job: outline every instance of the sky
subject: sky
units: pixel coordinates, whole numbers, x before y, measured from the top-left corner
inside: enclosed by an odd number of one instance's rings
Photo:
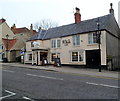
[[[57,22],[59,26],[64,25],[70,24],[76,22],[74,21],[74,17],[75,7],[76,7],[80,8],[81,18],[82,22],[84,20],[86,20],[109,14],[110,4],[111,3],[113,3],[113,8],[115,13],[115,17],[118,23],[118,3],[120,0],[0,0],[0,19],[2,18],[6,19],[7,24],[11,27],[15,22],[17,28],[18,27],[25,27],[29,28],[30,24],[34,24],[33,25],[37,22],[38,22],[42,19],[50,19],[53,21]]]

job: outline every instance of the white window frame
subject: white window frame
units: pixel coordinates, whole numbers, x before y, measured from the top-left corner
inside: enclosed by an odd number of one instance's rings
[[[73,46],[80,46],[80,39],[81,41],[80,35],[74,35],[73,38]],[[76,39],[80,38],[79,39],[79,40]]]
[[[83,62],[84,60],[84,51],[72,51],[70,52],[71,56],[71,62]],[[78,61],[73,61],[73,57],[72,56],[73,52],[77,52],[78,54]],[[80,61],[80,53],[82,56],[82,61]]]
[[[61,46],[61,40],[59,39],[54,39],[56,40],[51,40],[51,48],[60,48]]]
[[[51,53],[50,58],[51,62],[55,62],[53,61],[52,60],[52,54],[53,54],[57,55],[55,57],[56,59],[58,55],[58,58],[61,58],[61,53]]]
[[[88,44],[97,44],[97,35],[94,31],[93,33],[89,33],[88,36]],[[96,34],[96,42],[94,42],[94,34]]]

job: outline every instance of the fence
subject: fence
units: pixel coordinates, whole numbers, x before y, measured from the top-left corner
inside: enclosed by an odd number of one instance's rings
[[[112,56],[111,58],[107,58],[108,71],[109,70],[115,70],[119,69],[120,71],[120,56]]]

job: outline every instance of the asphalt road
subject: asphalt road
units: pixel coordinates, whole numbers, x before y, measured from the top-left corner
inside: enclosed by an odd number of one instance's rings
[[[2,100],[5,101],[5,99],[25,99],[29,101],[36,101],[39,99],[118,99],[118,81],[114,79],[101,78],[95,77],[91,77],[83,75],[67,74],[58,72],[41,70],[30,69],[26,68],[14,67],[3,66],[2,75],[2,82],[3,86],[2,93],[3,94],[1,98],[0,96],[0,99],[4,99]]]

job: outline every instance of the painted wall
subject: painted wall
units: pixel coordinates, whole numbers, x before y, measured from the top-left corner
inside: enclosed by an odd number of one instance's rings
[[[114,60],[114,57],[116,62],[113,62],[113,64],[117,69],[118,67],[117,68],[118,61],[118,57],[119,53],[118,55],[119,51],[119,50],[118,46],[119,48],[119,43],[118,43],[120,40],[117,38],[108,33],[106,34],[106,38],[107,46],[106,44],[107,48],[107,54],[108,56],[112,56]],[[119,60],[119,62],[120,62],[120,61]]]
[[[54,38],[56,39],[60,39],[61,41],[61,47],[59,48],[51,48],[51,40],[53,40],[53,39],[41,41],[39,41],[41,46],[40,45],[41,50],[43,48],[50,49],[49,52],[48,60],[51,64],[52,63],[51,60],[51,54],[54,53],[59,53],[61,54],[60,58],[61,56],[61,60],[62,64],[86,64],[85,54],[85,50],[91,50],[98,49],[98,44],[91,44],[93,45],[88,44],[88,35],[87,33],[85,34],[80,34],[80,46],[73,46],[73,40],[72,36],[70,36],[59,38]],[[101,46],[101,61],[102,65],[106,65],[106,33],[107,32],[103,31],[101,33],[101,41],[102,39],[101,43],[102,41]],[[74,51],[83,51],[84,55],[84,61],[80,62],[71,62],[71,52]],[[26,51],[28,52],[32,51],[31,48],[31,42],[27,42],[26,45]],[[63,40],[70,40],[70,42],[66,47],[65,44],[63,42]]]

